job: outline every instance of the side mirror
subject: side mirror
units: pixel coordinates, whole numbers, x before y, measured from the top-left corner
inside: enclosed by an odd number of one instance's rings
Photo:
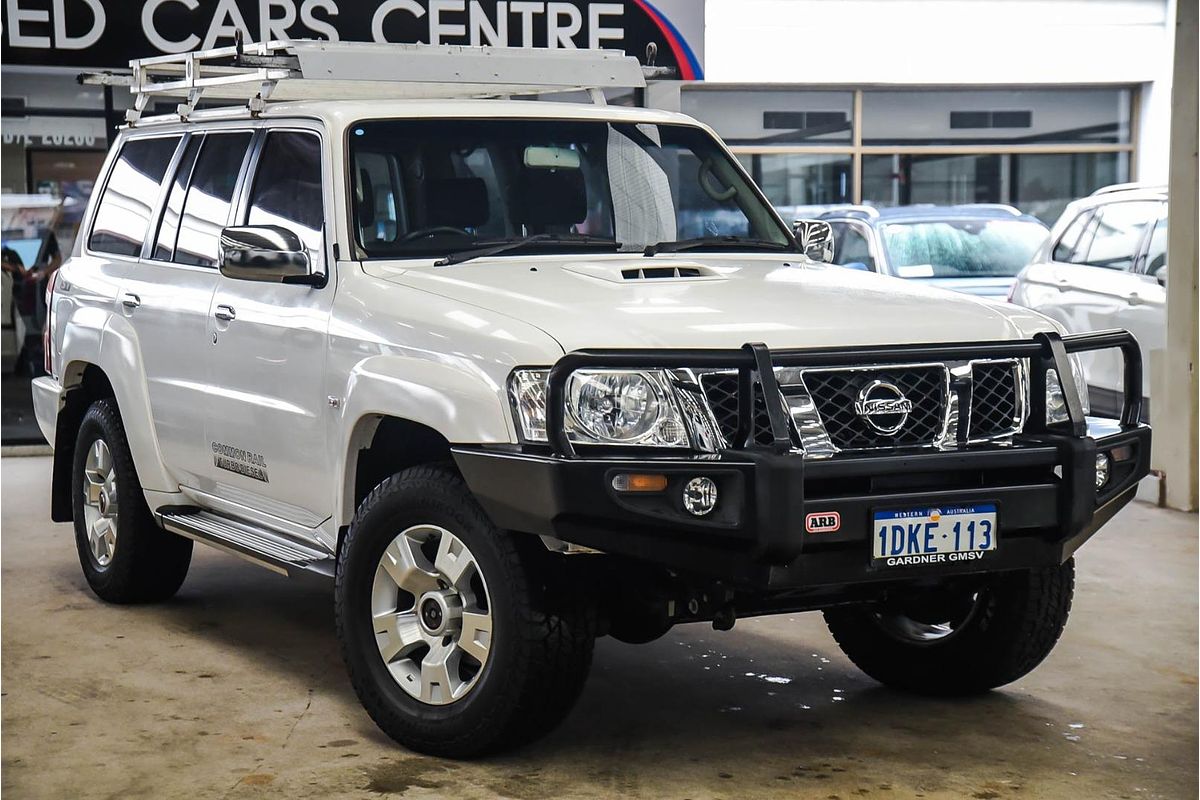
[[[796,239],[805,255],[812,260],[825,263],[831,263],[834,258],[834,250],[833,231],[831,225],[824,221],[800,219],[793,222],[793,231]]]
[[[319,287],[324,285],[326,276],[311,274],[308,251],[301,239],[293,232],[279,225],[227,227],[223,229],[218,246],[218,258],[221,274],[234,279],[289,284],[299,284]]]

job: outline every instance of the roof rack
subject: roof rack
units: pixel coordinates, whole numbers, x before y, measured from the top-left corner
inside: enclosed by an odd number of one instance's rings
[[[1168,186],[1161,184],[1138,182],[1124,183],[1111,185],[1100,188],[1092,192],[1090,196],[1096,196],[1125,191],[1136,191],[1167,192]]]
[[[585,90],[596,104],[604,104],[603,89],[644,89],[647,78],[669,77],[674,71],[664,67],[643,67],[636,59],[614,50],[581,50],[342,42],[303,40],[243,44],[239,39],[234,46],[133,60],[129,63],[133,74],[85,73],[78,76],[81,84],[127,86],[134,96],[134,107],[126,112],[126,121],[136,123],[154,98],[181,98],[176,112],[186,120],[202,99],[246,103],[252,115],[261,112],[269,101],[337,99],[424,98],[489,98]]]

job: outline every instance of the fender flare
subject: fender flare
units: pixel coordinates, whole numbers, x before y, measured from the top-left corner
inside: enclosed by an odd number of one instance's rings
[[[511,443],[517,441],[515,429],[506,398],[506,388],[473,365],[462,362],[454,364],[394,355],[376,355],[359,362],[349,373],[344,394],[341,433],[335,440],[333,458],[340,471],[334,517],[341,526],[349,523],[355,512],[354,506],[357,451],[370,445],[379,421],[385,417],[401,419],[435,430],[451,444]]]
[[[165,467],[153,422],[144,366],[142,362],[135,332],[127,320],[95,308],[82,308],[75,311],[65,326],[61,351],[62,383],[65,393],[77,389],[85,368],[90,364],[103,371],[113,390],[141,486],[144,491],[178,492],[178,482],[172,479]]]

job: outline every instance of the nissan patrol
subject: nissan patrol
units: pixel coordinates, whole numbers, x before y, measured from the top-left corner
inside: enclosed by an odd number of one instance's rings
[[[108,157],[73,252],[50,288],[46,376],[33,384],[39,423],[54,448],[51,518],[73,523],[80,564],[94,593],[113,604],[166,600],[184,583],[195,540],[281,573],[333,580],[338,637],[353,686],[371,718],[400,744],[458,758],[514,746],[548,732],[581,692],[597,636],[647,643],[681,623],[708,621],[724,631],[740,617],[821,610],[842,650],[869,675],[888,686],[934,696],[979,693],[1021,678],[1050,653],[1068,617],[1076,550],[1131,499],[1148,466],[1150,430],[1139,422],[1141,366],[1135,341],[1125,331],[1071,336],[1039,313],[831,265],[827,222],[784,223],[712,130],[678,113],[604,105],[605,90],[645,86],[638,62],[610,51],[549,53],[307,42],[258,44],[133,62],[133,75],[88,78],[129,84],[136,102]],[[1124,406],[1119,420],[1088,417],[1076,353],[1112,348],[1125,358]],[[591,104],[510,99],[549,90],[588,92]],[[150,99],[179,98],[177,114],[144,117]],[[197,101],[241,93],[242,102],[201,111]]]

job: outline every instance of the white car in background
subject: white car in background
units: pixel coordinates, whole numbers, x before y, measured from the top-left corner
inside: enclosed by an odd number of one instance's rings
[[[1167,260],[1167,188],[1124,184],[1102,189],[1069,205],[1052,229],[1050,237],[1019,276],[1009,300],[1040,312],[1065,325],[1072,333],[1119,328],[1130,330],[1139,342],[1144,363],[1149,365],[1151,352],[1165,347]],[[1120,410],[1123,364],[1120,357],[1106,351],[1082,355],[1093,412],[1109,415]],[[1143,396],[1150,397],[1150,369],[1143,372]],[[1148,418],[1149,402],[1143,402],[1143,414]]]

